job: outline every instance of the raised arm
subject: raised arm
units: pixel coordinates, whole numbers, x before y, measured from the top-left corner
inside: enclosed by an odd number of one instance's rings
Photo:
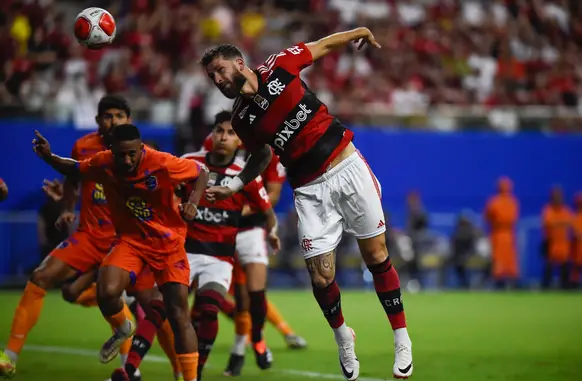
[[[79,166],[77,161],[70,158],[64,158],[54,154],[51,152],[50,145],[47,139],[42,136],[39,131],[35,130],[35,139],[33,139],[33,151],[48,164],[61,174],[72,177],[78,178],[80,174]]]
[[[358,48],[359,50],[367,43],[377,48],[382,48],[376,41],[372,33],[368,28],[361,27],[352,30],[336,33],[323,38],[317,41],[307,43],[306,45],[311,53],[313,61],[314,61],[324,56],[337,49],[342,48],[351,42],[360,41]]]

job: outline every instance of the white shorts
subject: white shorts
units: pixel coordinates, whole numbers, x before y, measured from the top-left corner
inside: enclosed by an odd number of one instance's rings
[[[207,284],[212,283],[217,283],[223,286],[228,293],[231,284],[233,266],[231,263],[224,261],[212,256],[201,254],[194,254],[188,253],[187,255],[190,267],[190,285],[196,278],[198,281],[198,288],[201,288]]]
[[[313,181],[296,189],[294,193],[295,205],[298,216],[298,230],[301,250],[305,259],[317,256],[335,250],[341,239],[344,231],[358,239],[364,239],[374,237],[384,233],[386,229],[384,215],[381,200],[381,186],[365,160],[357,150],[337,165]]]
[[[252,263],[258,263],[268,265],[269,260],[268,257],[268,252],[266,238],[266,231],[262,228],[257,227],[252,229],[240,231],[237,235],[236,240],[236,248],[239,262],[243,266]]]

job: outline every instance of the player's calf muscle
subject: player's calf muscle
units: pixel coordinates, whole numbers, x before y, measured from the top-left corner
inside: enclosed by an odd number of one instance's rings
[[[247,275],[247,287],[249,292],[260,291],[265,289],[267,278],[267,266],[261,263],[250,263],[245,266],[245,271]]]
[[[244,312],[248,312],[250,309],[250,302],[248,292],[246,285],[242,284],[237,284],[234,291],[236,304],[236,311],[239,313]]]
[[[196,334],[191,323],[188,308],[188,290],[186,286],[178,283],[167,283],[162,286],[160,290],[162,292],[167,313],[167,316],[175,336],[175,349],[177,354],[193,353],[197,351],[198,345]]]
[[[315,287],[322,288],[326,287],[333,282],[335,275],[335,259],[334,252],[330,252],[306,259],[306,263],[312,282]]]

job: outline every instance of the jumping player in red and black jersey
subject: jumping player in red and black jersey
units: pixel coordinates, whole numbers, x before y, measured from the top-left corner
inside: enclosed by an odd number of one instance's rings
[[[275,251],[279,250],[280,244],[276,229],[277,219],[260,176],[247,184],[241,192],[228,199],[212,202],[205,200],[199,204],[196,217],[189,225],[186,245],[191,271],[191,281],[197,280],[197,290],[194,308],[199,322],[194,322],[197,328],[199,347],[199,364],[198,381],[218,331],[217,315],[231,284],[237,237],[244,206],[249,203],[255,206],[257,212],[264,216],[268,241]],[[183,158],[191,159],[206,165],[210,172],[209,185],[226,184],[242,170],[244,163],[236,153],[241,142],[231,126],[231,112],[222,112],[216,115],[213,133],[213,146],[210,152],[204,151],[184,155]],[[251,309],[252,333],[252,343],[258,365],[262,370],[271,367],[272,356],[264,341],[262,333],[266,311],[266,307],[262,309]],[[264,294],[264,289],[258,290]]]
[[[356,380],[359,374],[359,362],[355,353],[355,334],[345,323],[341,307],[339,288],[335,281],[335,266],[334,253],[344,231],[356,237],[364,260],[373,275],[376,292],[394,330],[395,344],[395,358],[393,373],[396,378],[408,378],[412,373],[412,345],[407,331],[398,275],[390,261],[385,241],[385,222],[382,209],[380,184],[364,159],[352,143],[353,133],[341,124],[300,78],[301,71],[323,56],[352,42],[358,42],[360,48],[367,44],[381,48],[368,28],[359,28],[334,34],[315,42],[298,44],[271,56],[254,71],[246,65],[239,48],[226,44],[209,49],[200,60],[209,77],[225,96],[235,100],[233,111],[232,125],[245,146],[251,153],[244,170],[227,186],[215,186],[208,189],[205,196],[210,200],[219,200],[231,197],[260,174],[268,164],[272,156],[271,147],[287,169],[289,181],[294,189],[301,248],[312,280],[314,295],[331,327],[338,345],[341,370],[347,380]]]

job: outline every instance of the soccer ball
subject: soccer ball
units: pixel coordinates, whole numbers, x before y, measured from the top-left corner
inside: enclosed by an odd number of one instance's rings
[[[114,19],[110,13],[102,8],[92,7],[84,10],[77,15],[74,26],[74,34],[79,43],[91,49],[98,49],[112,42],[115,37],[116,31],[116,24]]]

